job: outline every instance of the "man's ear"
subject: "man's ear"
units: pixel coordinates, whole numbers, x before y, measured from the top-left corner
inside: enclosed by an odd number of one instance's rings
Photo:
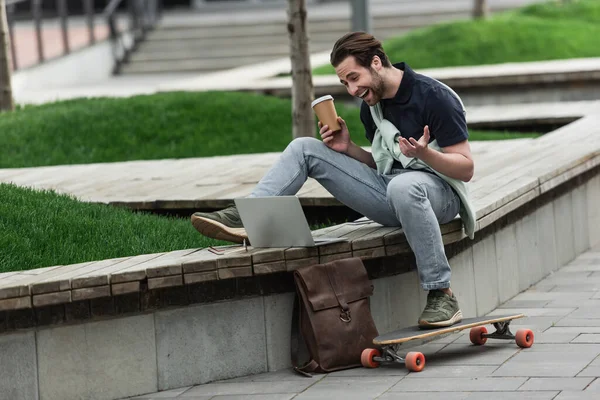
[[[374,57],[373,55],[371,66],[373,69],[378,70],[382,67],[382,63],[380,58],[376,55]]]

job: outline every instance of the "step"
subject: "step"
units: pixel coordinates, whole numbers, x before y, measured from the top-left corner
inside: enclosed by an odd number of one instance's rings
[[[224,70],[246,65],[270,61],[280,57],[265,57],[260,54],[255,56],[247,56],[234,58],[218,59],[191,59],[174,61],[170,60],[147,62],[131,62],[123,66],[122,73],[160,73],[193,72],[208,72]]]

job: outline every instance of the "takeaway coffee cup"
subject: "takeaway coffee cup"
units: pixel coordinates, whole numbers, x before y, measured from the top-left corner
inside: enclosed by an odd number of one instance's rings
[[[323,125],[328,125],[331,130],[335,132],[341,130],[341,127],[337,120],[337,113],[333,101],[333,97],[330,95],[326,95],[314,100],[311,105],[319,120]]]

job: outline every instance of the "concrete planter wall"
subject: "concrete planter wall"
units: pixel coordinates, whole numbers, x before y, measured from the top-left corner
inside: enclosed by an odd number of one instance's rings
[[[289,367],[289,336],[294,293],[271,295],[161,310],[149,313],[61,326],[14,332],[0,336],[0,400],[114,399]],[[586,182],[548,201],[470,245],[450,259],[453,270],[453,289],[459,300],[465,317],[483,315],[572,260],[579,254],[600,243],[600,175],[596,174]],[[374,279],[375,290],[371,306],[379,331],[383,332],[414,324],[425,303],[426,293],[419,288],[416,270],[406,273]]]

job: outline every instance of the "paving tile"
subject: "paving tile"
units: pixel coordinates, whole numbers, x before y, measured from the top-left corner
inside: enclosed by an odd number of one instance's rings
[[[499,378],[495,377],[473,378],[414,378],[410,374],[393,387],[390,391],[393,392],[397,391],[408,392],[437,391],[443,392],[460,391],[506,391],[515,390],[525,382],[527,378],[519,377],[507,377]]]
[[[475,392],[470,394],[467,400],[549,400],[554,399],[559,392],[557,391],[548,391],[526,392],[503,392],[499,391],[497,392]]]
[[[529,308],[501,309],[497,309],[489,313],[490,316],[509,314],[517,314],[522,313],[529,317],[544,316],[555,316],[562,317],[575,312],[576,308],[545,308]]]
[[[554,300],[547,303],[545,306],[547,308],[576,307],[574,308],[585,307],[595,307],[600,309],[600,299],[579,299],[562,298]]]
[[[467,377],[472,378],[487,377],[491,377],[493,372],[498,368],[497,366],[473,365],[438,365],[434,363],[428,365],[426,360],[426,366],[422,371],[417,374],[411,374],[410,377],[415,379],[426,378],[463,378]]]
[[[598,392],[587,391],[563,391],[554,398],[554,400],[598,400]]]
[[[358,378],[350,377],[346,378],[338,377],[330,377],[328,376],[304,391],[294,398],[294,400],[323,399],[352,399],[363,400],[374,399],[387,391],[398,382],[402,378],[398,377],[372,377]]]
[[[534,301],[549,300],[549,301],[563,298],[570,299],[590,299],[594,295],[593,293],[583,292],[573,291],[575,292],[551,292],[543,291],[545,292],[538,291],[533,288],[519,294],[510,300],[532,300]]]
[[[575,318],[566,317],[559,320],[552,326],[557,327],[600,327],[600,318],[593,319]]]
[[[466,400],[472,392],[419,392],[419,398],[430,400]],[[378,396],[378,400],[415,400],[415,396],[414,392],[403,393],[399,392],[393,392],[389,391],[379,397]]]
[[[210,398],[210,400],[243,400],[248,399],[253,400],[251,399],[262,400],[288,400],[293,398],[298,394],[294,393],[288,393],[286,394],[265,394],[249,395],[243,394],[245,395],[218,395]]]
[[[554,351],[550,349],[547,351],[529,351],[532,349],[542,347],[534,345],[532,348],[521,352],[502,365],[493,375],[499,377],[518,376],[541,377],[575,377],[597,354],[589,354],[585,352],[576,352]]]
[[[510,300],[501,305],[496,309],[524,309],[539,308],[544,307],[553,300]]]
[[[599,393],[600,391],[600,379],[596,379],[584,390],[587,392],[594,392]],[[598,393],[597,395],[600,397],[600,396]]]
[[[600,365],[591,365],[584,368],[579,374],[578,372],[577,377],[600,377]]]
[[[327,374],[316,374],[309,378],[295,372],[290,368],[277,371],[244,376],[225,380],[221,380],[213,383],[231,383],[254,382],[266,382],[289,381],[307,382],[310,380],[314,383],[324,378]]]
[[[579,307],[579,308],[567,316],[570,318],[577,319],[600,319],[600,309],[597,307]]]
[[[161,399],[170,399],[175,398],[191,388],[191,386],[187,386],[189,387],[184,387],[165,391],[142,395],[142,396],[132,397],[129,399],[134,400]]]
[[[524,385],[519,388],[520,391],[541,391],[554,390],[558,391],[567,390],[583,390],[592,382],[593,378],[582,378],[578,377],[574,378],[530,378]]]
[[[232,395],[267,394],[274,394],[299,393],[315,383],[311,380],[307,379],[304,381],[288,381],[270,382],[266,384],[263,382],[243,382],[221,383],[210,383],[193,387],[178,397],[187,400],[190,397],[199,396]]]
[[[516,345],[506,345],[499,343],[489,343],[484,346],[476,346],[469,344],[450,344],[438,352],[426,358],[430,365],[501,365],[520,350]]]
[[[571,341],[574,343],[599,343],[600,345],[600,334],[581,334]]]

